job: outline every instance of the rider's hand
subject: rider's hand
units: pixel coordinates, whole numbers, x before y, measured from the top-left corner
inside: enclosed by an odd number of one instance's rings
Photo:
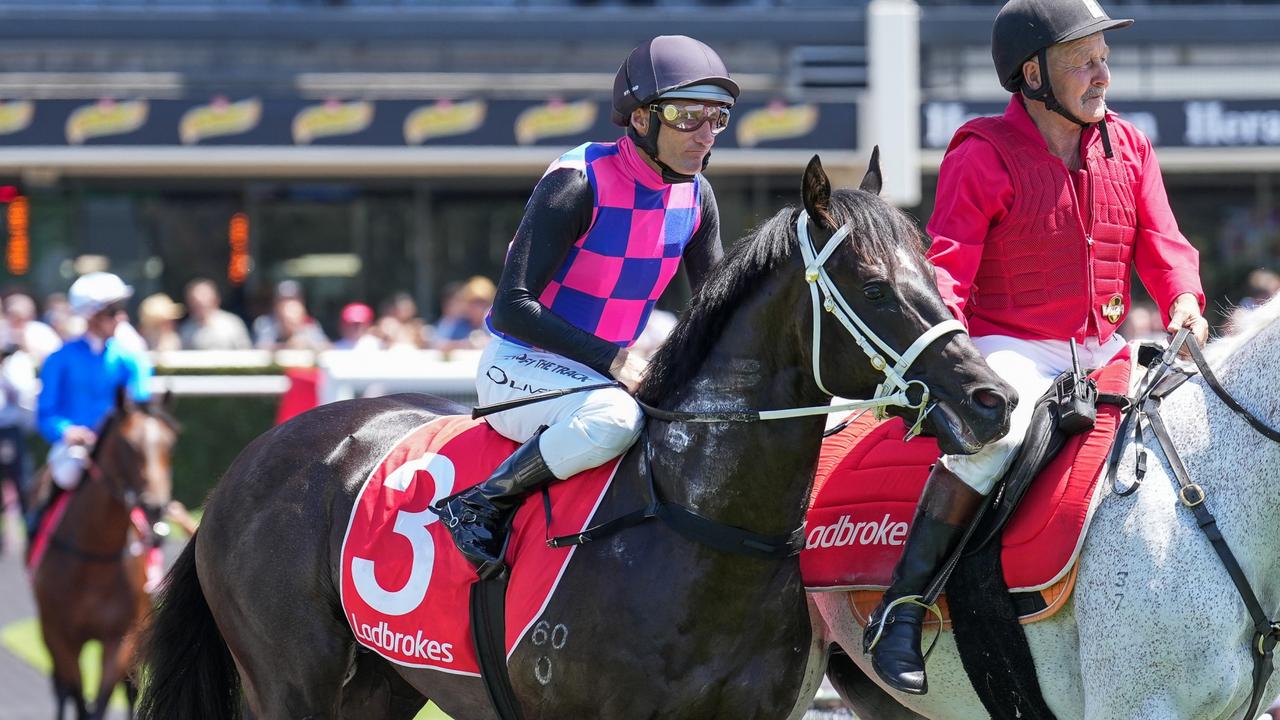
[[[69,445],[75,445],[92,446],[96,440],[96,434],[90,428],[82,426],[69,426],[63,433],[63,441]]]
[[[1167,328],[1168,332],[1172,334],[1184,327],[1190,328],[1191,332],[1199,346],[1203,347],[1207,340],[1208,332],[1208,324],[1200,311],[1198,300],[1192,293],[1183,293],[1176,298],[1170,310],[1171,320]]]
[[[629,392],[635,392],[640,383],[643,374],[648,363],[639,356],[630,352],[625,348],[621,348],[610,367],[610,375],[624,385]]]

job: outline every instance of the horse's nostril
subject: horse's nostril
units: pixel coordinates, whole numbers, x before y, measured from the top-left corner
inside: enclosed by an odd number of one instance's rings
[[[1007,402],[1004,396],[993,389],[987,388],[983,388],[973,392],[972,396],[975,402],[980,406],[989,409],[994,409],[998,408]]]

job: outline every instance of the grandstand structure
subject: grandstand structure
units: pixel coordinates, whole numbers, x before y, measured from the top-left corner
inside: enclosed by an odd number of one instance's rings
[[[795,198],[801,169],[817,151],[838,182],[855,183],[872,144],[884,147],[892,196],[922,219],[927,218],[938,164],[950,135],[968,116],[999,112],[1005,100],[990,65],[989,32],[998,2],[791,0],[0,0],[0,201],[19,199],[0,214],[6,249],[0,284],[25,286],[40,295],[64,289],[77,270],[104,261],[139,288],[139,297],[161,289],[177,297],[192,276],[219,277],[231,308],[249,316],[264,310],[274,283],[289,276],[305,284],[311,309],[332,333],[338,307],[355,298],[376,304],[396,290],[409,290],[430,317],[445,282],[475,274],[496,275],[530,189],[555,155],[583,141],[616,138],[607,114],[613,72],[630,47],[655,34],[688,33],[718,48],[745,91],[729,131],[718,140],[710,171],[730,239]],[[1108,11],[1138,22],[1113,36],[1111,105],[1155,139],[1175,211],[1205,258],[1207,280],[1214,297],[1229,296],[1246,271],[1280,256],[1280,7],[1270,3],[1112,2]]]

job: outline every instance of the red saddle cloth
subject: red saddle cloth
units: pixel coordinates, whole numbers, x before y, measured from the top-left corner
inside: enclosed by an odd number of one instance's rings
[[[806,545],[800,558],[804,582],[810,589],[850,589],[883,590],[889,583],[929,470],[940,454],[933,438],[919,437],[904,443],[905,425],[899,418],[879,422],[866,415],[823,443],[806,528]],[[1033,482],[1003,534],[1002,558],[1006,582],[1011,591],[1043,590],[1066,578],[1072,569],[1091,514],[1098,479],[1115,435],[1121,410],[1114,405],[1099,404],[1094,430],[1068,438],[1062,450]],[[1130,355],[1127,349],[1104,368],[1094,373],[1101,393],[1126,394],[1130,375]]]
[[[344,540],[341,571],[341,597],[344,614],[359,642],[392,662],[460,674],[479,675],[468,612],[470,586],[478,579],[474,569],[457,549],[447,529],[428,508],[438,500],[485,480],[519,445],[493,431],[484,421],[455,416],[440,418],[415,429],[398,442],[372,472],[358,495]],[[542,501],[533,498],[517,512],[506,558],[512,569],[507,591],[506,644],[508,656],[546,606],[575,549],[546,546],[546,535],[569,535],[585,529],[611,482],[617,465],[616,461],[550,486],[553,525],[548,532]]]

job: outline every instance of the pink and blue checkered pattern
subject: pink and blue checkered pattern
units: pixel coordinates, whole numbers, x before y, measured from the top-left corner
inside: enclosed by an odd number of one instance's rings
[[[656,302],[678,270],[682,254],[701,221],[698,182],[670,184],[642,160],[629,137],[614,143],[588,143],[572,150],[553,163],[547,172],[567,166],[584,171],[596,195],[591,226],[570,250],[563,265],[540,294],[539,301],[568,322],[607,341],[629,348],[639,337]]]

